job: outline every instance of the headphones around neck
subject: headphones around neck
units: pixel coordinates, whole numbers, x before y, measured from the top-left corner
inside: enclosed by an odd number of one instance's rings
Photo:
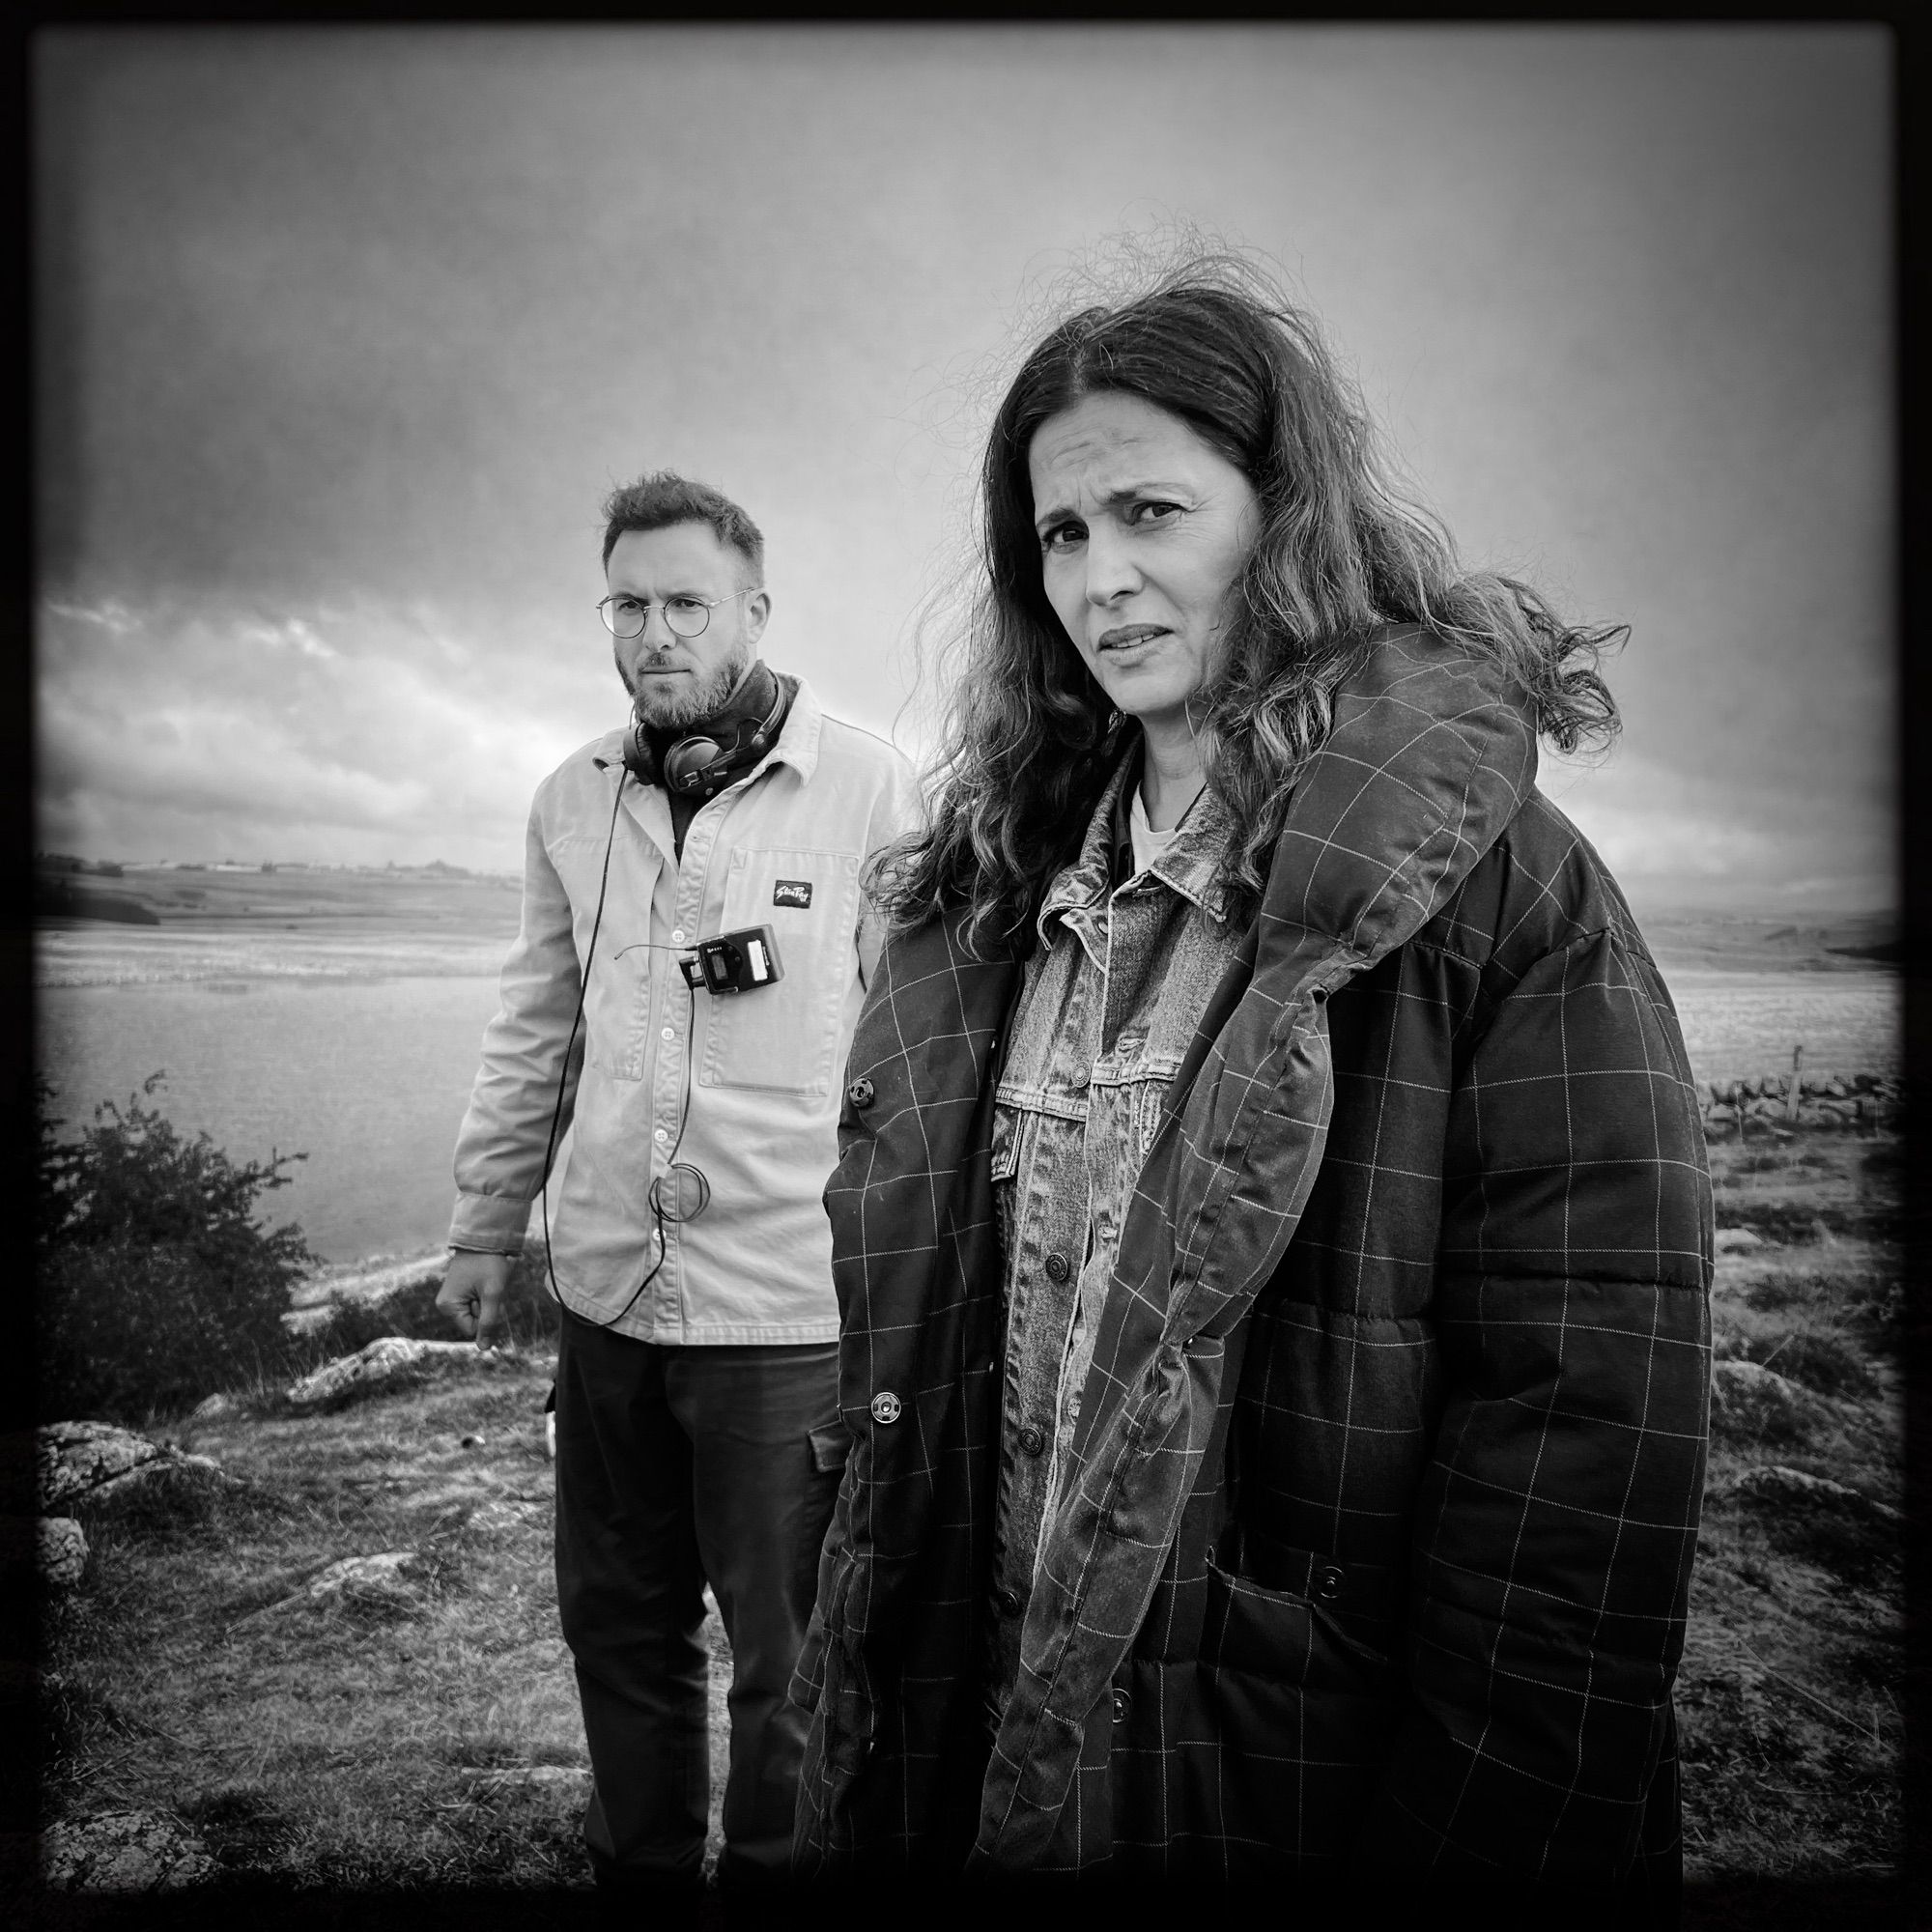
[[[640,784],[657,783],[677,796],[703,802],[715,796],[740,772],[757,762],[776,741],[792,695],[787,686],[762,660],[755,660],[718,714],[670,741],[660,753],[652,741],[653,731],[635,714],[625,746],[624,764]]]

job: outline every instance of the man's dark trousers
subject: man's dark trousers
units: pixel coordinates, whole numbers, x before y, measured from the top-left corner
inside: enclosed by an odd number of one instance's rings
[[[561,1629],[574,1658],[594,1782],[583,1833],[600,1884],[683,1889],[699,1883],[707,1825],[709,1764],[702,1587],[710,1580],[734,1657],[721,1879],[726,1885],[782,1881],[788,1872],[797,1776],[809,1719],[786,1695],[815,1592],[817,1557],[836,1498],[846,1437],[837,1410],[837,1345],[666,1348],[604,1330],[564,1312],[556,1399],[556,1563]]]

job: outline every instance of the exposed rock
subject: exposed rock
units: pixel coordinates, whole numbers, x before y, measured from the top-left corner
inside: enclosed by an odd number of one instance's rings
[[[483,1503],[470,1514],[463,1527],[469,1533],[491,1535],[505,1533],[524,1526],[535,1520],[543,1513],[543,1505],[522,1499],[492,1499]]]
[[[1748,1253],[1762,1248],[1765,1244],[1763,1237],[1751,1229],[1739,1228],[1719,1228],[1716,1233],[1715,1247],[1718,1254]]]
[[[323,1609],[344,1606],[408,1611],[420,1607],[425,1596],[420,1559],[413,1549],[405,1549],[341,1559],[326,1567],[300,1589],[271,1605],[250,1613],[250,1617],[270,1616],[303,1609]]]
[[[401,1293],[440,1281],[448,1265],[448,1251],[441,1247],[406,1259],[377,1258],[355,1264],[325,1267],[310,1276],[294,1290],[293,1306],[281,1318],[285,1326],[298,1334],[323,1326],[343,1307],[374,1308]]]
[[[67,1516],[50,1518],[0,1518],[0,1564],[11,1570],[36,1569],[56,1590],[77,1587],[84,1573],[88,1552],[86,1538],[79,1523]]]
[[[1818,1397],[1765,1365],[1747,1361],[1720,1361],[1714,1364],[1712,1379],[1712,1424],[1715,1431],[1749,1440],[1790,1440],[1799,1437],[1829,1417],[1830,1411]]]
[[[204,1423],[239,1416],[243,1412],[242,1405],[232,1396],[226,1393],[218,1392],[204,1398],[190,1412],[187,1420],[191,1423]]]
[[[418,1384],[434,1375],[474,1367],[494,1370],[498,1358],[495,1350],[479,1351],[472,1344],[390,1336],[379,1338],[355,1353],[332,1360],[292,1385],[287,1392],[288,1404],[298,1412],[322,1412],[373,1395]]]
[[[1764,1505],[1783,1509],[1822,1509],[1891,1527],[1902,1526],[1904,1520],[1901,1510],[1868,1497],[1844,1485],[1782,1465],[1763,1465],[1747,1471],[1727,1488],[1726,1494]]]
[[[50,1889],[139,1893],[182,1889],[214,1876],[218,1868],[201,1839],[182,1821],[164,1812],[129,1808],[56,1825],[41,1840],[42,1879]]]
[[[588,1767],[539,1766],[495,1768],[483,1767],[462,1767],[458,1774],[467,1786],[478,1793],[532,1788],[581,1789],[588,1784],[592,1775]]]
[[[94,1502],[123,1493],[158,1478],[175,1477],[190,1472],[228,1481],[213,1459],[188,1454],[105,1422],[74,1421],[43,1426],[36,1432],[38,1505],[43,1513],[58,1513],[76,1502]]]

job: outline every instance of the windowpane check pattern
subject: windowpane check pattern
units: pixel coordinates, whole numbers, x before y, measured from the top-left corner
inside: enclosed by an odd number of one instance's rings
[[[1338,700],[1334,732],[1299,780],[1259,922],[1208,1004],[1131,1205],[1074,1439],[1080,1478],[1047,1527],[1014,1688],[996,1737],[976,1733],[995,1463],[998,1242],[987,1178],[985,1095],[1015,969],[969,959],[944,924],[888,950],[851,1061],[880,1099],[847,1121],[828,1197],[843,1321],[842,1400],[856,1438],[798,1695],[816,1706],[798,1827],[807,1869],[890,1870],[971,1861],[993,1870],[1238,1879],[1280,1869],[1644,1882],[1677,1858],[1670,1684],[1680,1650],[1705,1450],[1712,1219],[1700,1127],[1675,1014],[1627,908],[1586,842],[1532,789],[1534,744],[1491,669],[1415,633],[1386,636]],[[884,1430],[863,1408],[883,1381],[909,1395],[905,1418]]]

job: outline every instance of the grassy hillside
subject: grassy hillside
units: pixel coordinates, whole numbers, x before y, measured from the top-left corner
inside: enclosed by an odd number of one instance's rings
[[[131,1804],[168,1807],[195,1824],[224,1867],[303,1886],[580,1888],[589,1877],[577,1837],[585,1764],[568,1661],[557,1634],[550,1549],[552,1477],[540,1428],[549,1359],[536,1353],[314,1420],[275,1413],[272,1403],[174,1433],[243,1481],[97,1513],[86,1582],[54,1615],[47,1685],[54,1759],[44,1797],[50,1820]],[[1743,1879],[1878,1881],[1896,1869],[1901,1577],[1896,1537],[1884,1513],[1900,1493],[1898,1143],[1822,1129],[1712,1149],[1725,1246],[1714,1307],[1719,1362],[1762,1365],[1791,1393],[1768,1406],[1720,1406],[1680,1692],[1690,1873],[1706,1886]],[[341,1556],[409,1551],[406,1600],[290,1605],[291,1594]],[[725,1647],[714,1621],[713,1758],[721,1774]],[[1739,1924],[1718,1893],[1698,1892],[1686,1918],[1692,1927]],[[1838,1484],[1819,1507],[1804,1501],[1805,1478]]]
[[[174,1430],[172,1438],[244,1481],[234,1490],[194,1482],[96,1512],[86,1522],[92,1549],[86,1585],[57,1613],[50,1635],[52,1766],[44,1796],[50,1817],[140,1804],[169,1809],[192,1823],[224,1867],[333,1889],[405,1886],[587,1886],[589,1872],[576,1833],[588,1776],[568,1658],[557,1633],[551,1553],[552,1480],[540,1415],[552,1358],[529,1354],[319,1419],[248,1413]],[[290,1595],[340,1557],[412,1551],[403,1600],[287,1605]],[[715,1729],[721,1732],[726,1654],[715,1620]]]

